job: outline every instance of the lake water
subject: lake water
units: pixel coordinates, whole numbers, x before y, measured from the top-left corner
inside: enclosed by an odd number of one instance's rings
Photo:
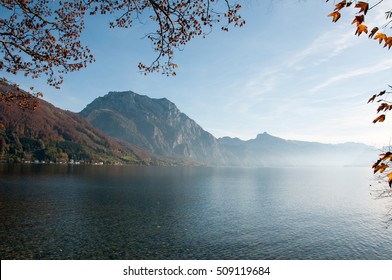
[[[370,168],[269,168],[250,169],[187,167],[74,166],[38,165],[0,165],[0,259],[392,259],[392,227],[387,227],[386,220],[391,201],[387,199],[376,200],[370,193],[373,181]]]

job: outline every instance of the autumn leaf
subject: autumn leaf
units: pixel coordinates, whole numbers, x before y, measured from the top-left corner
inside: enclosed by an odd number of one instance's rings
[[[387,175],[389,180],[388,181],[389,186],[391,189],[392,185],[392,172],[391,172]]]
[[[377,117],[377,118],[373,120],[373,123],[382,122],[386,121],[385,120],[385,115],[383,114]]]
[[[384,95],[386,92],[386,90],[381,91],[377,96],[379,96],[377,97]]]
[[[377,112],[378,113],[383,110],[385,112],[389,110],[389,111],[392,110],[392,105],[391,105],[387,103],[383,103],[378,107]]]
[[[387,37],[387,40],[386,38],[385,42],[384,49],[387,45],[389,50],[392,46],[392,37]]]
[[[362,33],[363,32],[368,33],[368,30],[366,25],[360,24],[357,27],[357,29],[355,33],[355,35],[356,35],[360,36]]]
[[[358,2],[355,6],[355,8],[360,8],[360,11],[358,13],[364,12],[364,14],[366,14],[369,8],[369,4],[365,2],[359,1],[361,2]]]
[[[387,164],[383,163],[381,163],[381,164],[375,167],[374,169],[374,173],[378,172],[383,173],[386,169],[388,166]]]
[[[374,163],[372,167],[374,169],[381,163],[381,159],[378,159],[377,162]]]
[[[384,39],[385,42],[387,38],[386,34],[379,32],[379,34],[378,32],[374,38],[374,40],[380,39],[379,40],[379,44],[381,44]]]
[[[378,95],[373,95],[368,101],[367,103],[373,102],[377,96]]]
[[[389,165],[383,164],[381,164],[380,167],[379,172],[382,173],[385,171],[388,166]]]
[[[369,38],[372,38],[379,29],[378,27],[374,27],[371,31],[369,35]]]
[[[328,17],[333,17],[333,22],[337,22],[341,16],[341,14],[337,11],[334,12],[328,15]]]
[[[387,152],[384,154],[379,155],[381,156],[381,160],[384,161],[389,160],[387,159],[391,160],[392,158],[392,154],[391,152]]]
[[[383,110],[386,111],[389,109],[389,104],[385,103],[383,103],[378,107],[377,112],[378,113]]]
[[[357,23],[357,25],[363,23],[365,19],[364,16],[365,15],[361,15],[359,16],[355,16],[354,21],[353,19],[352,24]]]
[[[335,5],[335,9],[333,10],[338,11],[340,10],[346,6],[346,0],[343,0],[343,1]]]

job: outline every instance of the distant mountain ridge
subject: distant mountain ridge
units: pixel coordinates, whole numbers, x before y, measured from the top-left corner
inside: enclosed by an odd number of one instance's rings
[[[360,143],[326,144],[315,142],[310,142],[294,140],[286,140],[269,134],[265,132],[253,139],[245,141],[237,138],[223,137],[218,140],[225,151],[231,153],[238,162],[239,165],[246,166],[367,166],[371,165],[377,154],[377,150],[373,147],[368,146]]]
[[[110,136],[120,139],[156,155],[166,157],[184,158],[192,161],[216,165],[221,165],[225,164],[225,157],[216,138],[201,128],[195,121],[191,119],[179,110],[176,105],[165,98],[159,99],[153,99],[146,96],[137,94],[131,91],[124,92],[111,92],[104,96],[96,99],[79,113],[95,126]]]

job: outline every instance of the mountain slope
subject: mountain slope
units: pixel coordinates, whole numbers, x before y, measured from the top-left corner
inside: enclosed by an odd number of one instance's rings
[[[122,143],[105,135],[86,120],[78,114],[62,110],[57,108],[45,101],[41,100],[40,105],[36,111],[22,110],[13,104],[5,106],[4,102],[0,102],[0,159],[11,161],[24,161],[28,160],[55,161],[82,160],[88,162],[94,162],[101,161],[109,163],[117,162],[138,164],[149,163],[151,159],[149,155],[141,150],[126,143]],[[13,89],[13,88],[3,83],[0,86],[2,93]]]
[[[194,121],[181,112],[174,104],[165,98],[159,99],[153,99],[146,96],[139,95],[130,91],[125,92],[111,92],[103,97],[97,98],[79,113],[95,126],[110,136],[120,139],[146,150],[157,156],[182,158],[193,161],[211,164],[225,164],[225,157],[216,138],[209,133],[205,131]]]

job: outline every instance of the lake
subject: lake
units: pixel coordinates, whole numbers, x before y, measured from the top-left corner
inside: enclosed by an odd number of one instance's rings
[[[392,205],[389,199],[376,200],[370,193],[374,182],[370,168],[347,167],[303,168],[254,168],[162,167],[100,166],[48,165],[14,165],[0,164],[0,259],[392,259],[392,227],[387,227],[388,211]]]

